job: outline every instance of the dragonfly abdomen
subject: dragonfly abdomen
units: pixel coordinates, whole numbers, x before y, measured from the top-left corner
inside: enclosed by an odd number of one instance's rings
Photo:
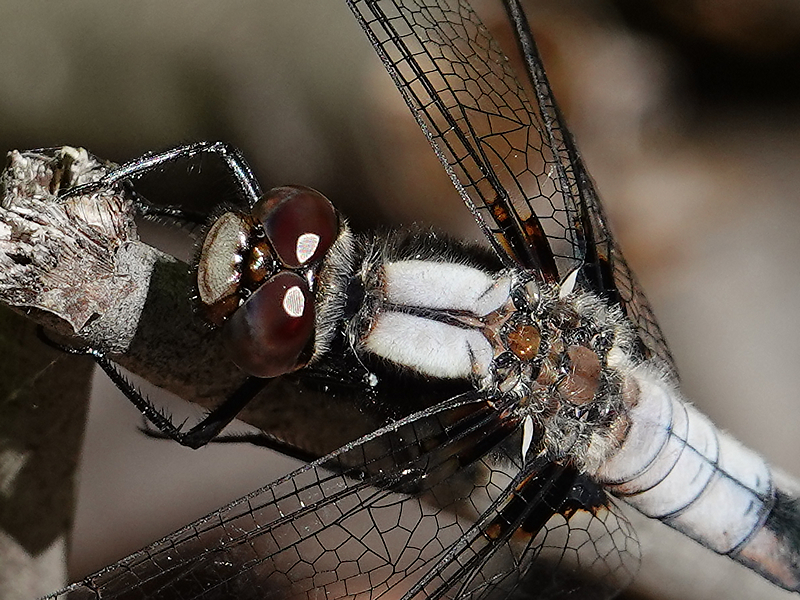
[[[629,373],[638,386],[638,399],[629,411],[630,427],[618,451],[603,464],[596,476],[610,491],[648,516],[660,520],[718,553],[729,555],[784,587],[796,590],[800,581],[797,546],[800,535],[797,503],[781,502],[781,511],[794,511],[794,519],[774,519],[777,497],[788,498],[788,494],[778,489],[769,467],[763,458],[714,426],[708,418],[682,399],[676,389],[644,363]]]

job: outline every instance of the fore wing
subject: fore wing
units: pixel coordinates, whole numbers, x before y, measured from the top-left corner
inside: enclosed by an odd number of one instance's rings
[[[657,356],[674,370],[673,361],[648,302],[613,239],[594,187],[554,100],[526,20],[516,0],[504,0],[530,79],[535,103],[515,75],[508,58],[467,2],[455,0],[347,0],[457,189],[503,262],[536,270],[546,281],[560,281],[575,268],[580,268],[580,283],[621,306],[638,330],[643,357]]]
[[[583,588],[586,598],[607,598],[629,581],[638,564],[638,546],[628,523],[616,515],[604,496],[576,494],[578,475],[566,467],[551,463],[522,467],[516,452],[505,452],[507,439],[518,439],[518,424],[476,393],[459,396],[397,422],[308,465],[68,588],[53,598],[71,600],[93,598],[124,600],[322,598],[482,598],[505,597],[517,589],[550,599]]]

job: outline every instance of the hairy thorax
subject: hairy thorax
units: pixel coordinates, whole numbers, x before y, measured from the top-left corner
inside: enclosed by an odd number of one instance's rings
[[[358,239],[350,246],[358,258],[339,258],[336,263],[337,273],[349,273],[347,281],[332,286],[358,290],[353,315],[348,315],[345,336],[356,355],[375,357],[391,366],[426,378],[467,379],[490,398],[513,399],[508,417],[533,424],[533,450],[555,460],[571,459],[578,467],[593,472],[620,444],[628,428],[627,411],[637,400],[637,385],[629,373],[640,361],[636,358],[631,327],[621,311],[593,294],[576,289],[572,281],[560,285],[541,283],[532,272],[516,269],[492,270],[460,256],[426,255],[424,243],[412,244],[406,252],[401,244],[388,245]],[[336,310],[347,312],[344,292]]]

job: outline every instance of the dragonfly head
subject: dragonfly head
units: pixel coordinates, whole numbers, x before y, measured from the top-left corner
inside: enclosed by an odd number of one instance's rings
[[[220,327],[234,362],[247,373],[259,377],[273,377],[298,369],[307,363],[313,351],[315,315],[313,286],[319,266],[339,234],[343,222],[328,199],[313,189],[301,186],[284,186],[270,190],[247,213],[231,210],[224,212],[211,224],[196,261],[197,293],[200,313],[210,324]]]

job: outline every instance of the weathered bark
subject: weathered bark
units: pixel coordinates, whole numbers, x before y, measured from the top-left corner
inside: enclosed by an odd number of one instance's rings
[[[58,190],[96,180],[111,168],[81,150],[66,148],[46,153],[11,153],[2,184],[4,196],[0,222],[0,300],[62,335],[70,337],[72,346],[87,346],[107,353],[120,365],[179,396],[209,406],[228,395],[243,379],[227,358],[214,333],[194,313],[191,302],[192,286],[189,266],[139,241],[134,219],[134,204],[122,188],[99,190],[88,195],[59,199]]]
[[[0,300],[19,314],[0,306],[0,345],[0,508],[0,597],[29,598],[55,590],[65,579],[65,551],[74,508],[74,474],[80,452],[93,362],[87,358],[67,355],[36,341],[36,325],[42,325],[72,346],[101,349],[127,369],[184,398],[210,407],[239,386],[244,376],[227,360],[214,332],[195,316],[191,303],[191,279],[189,266],[139,241],[134,220],[134,206],[123,190],[100,190],[87,196],[59,199],[58,190],[97,179],[114,165],[100,162],[81,149],[63,148],[49,151],[11,152],[0,185]]]

